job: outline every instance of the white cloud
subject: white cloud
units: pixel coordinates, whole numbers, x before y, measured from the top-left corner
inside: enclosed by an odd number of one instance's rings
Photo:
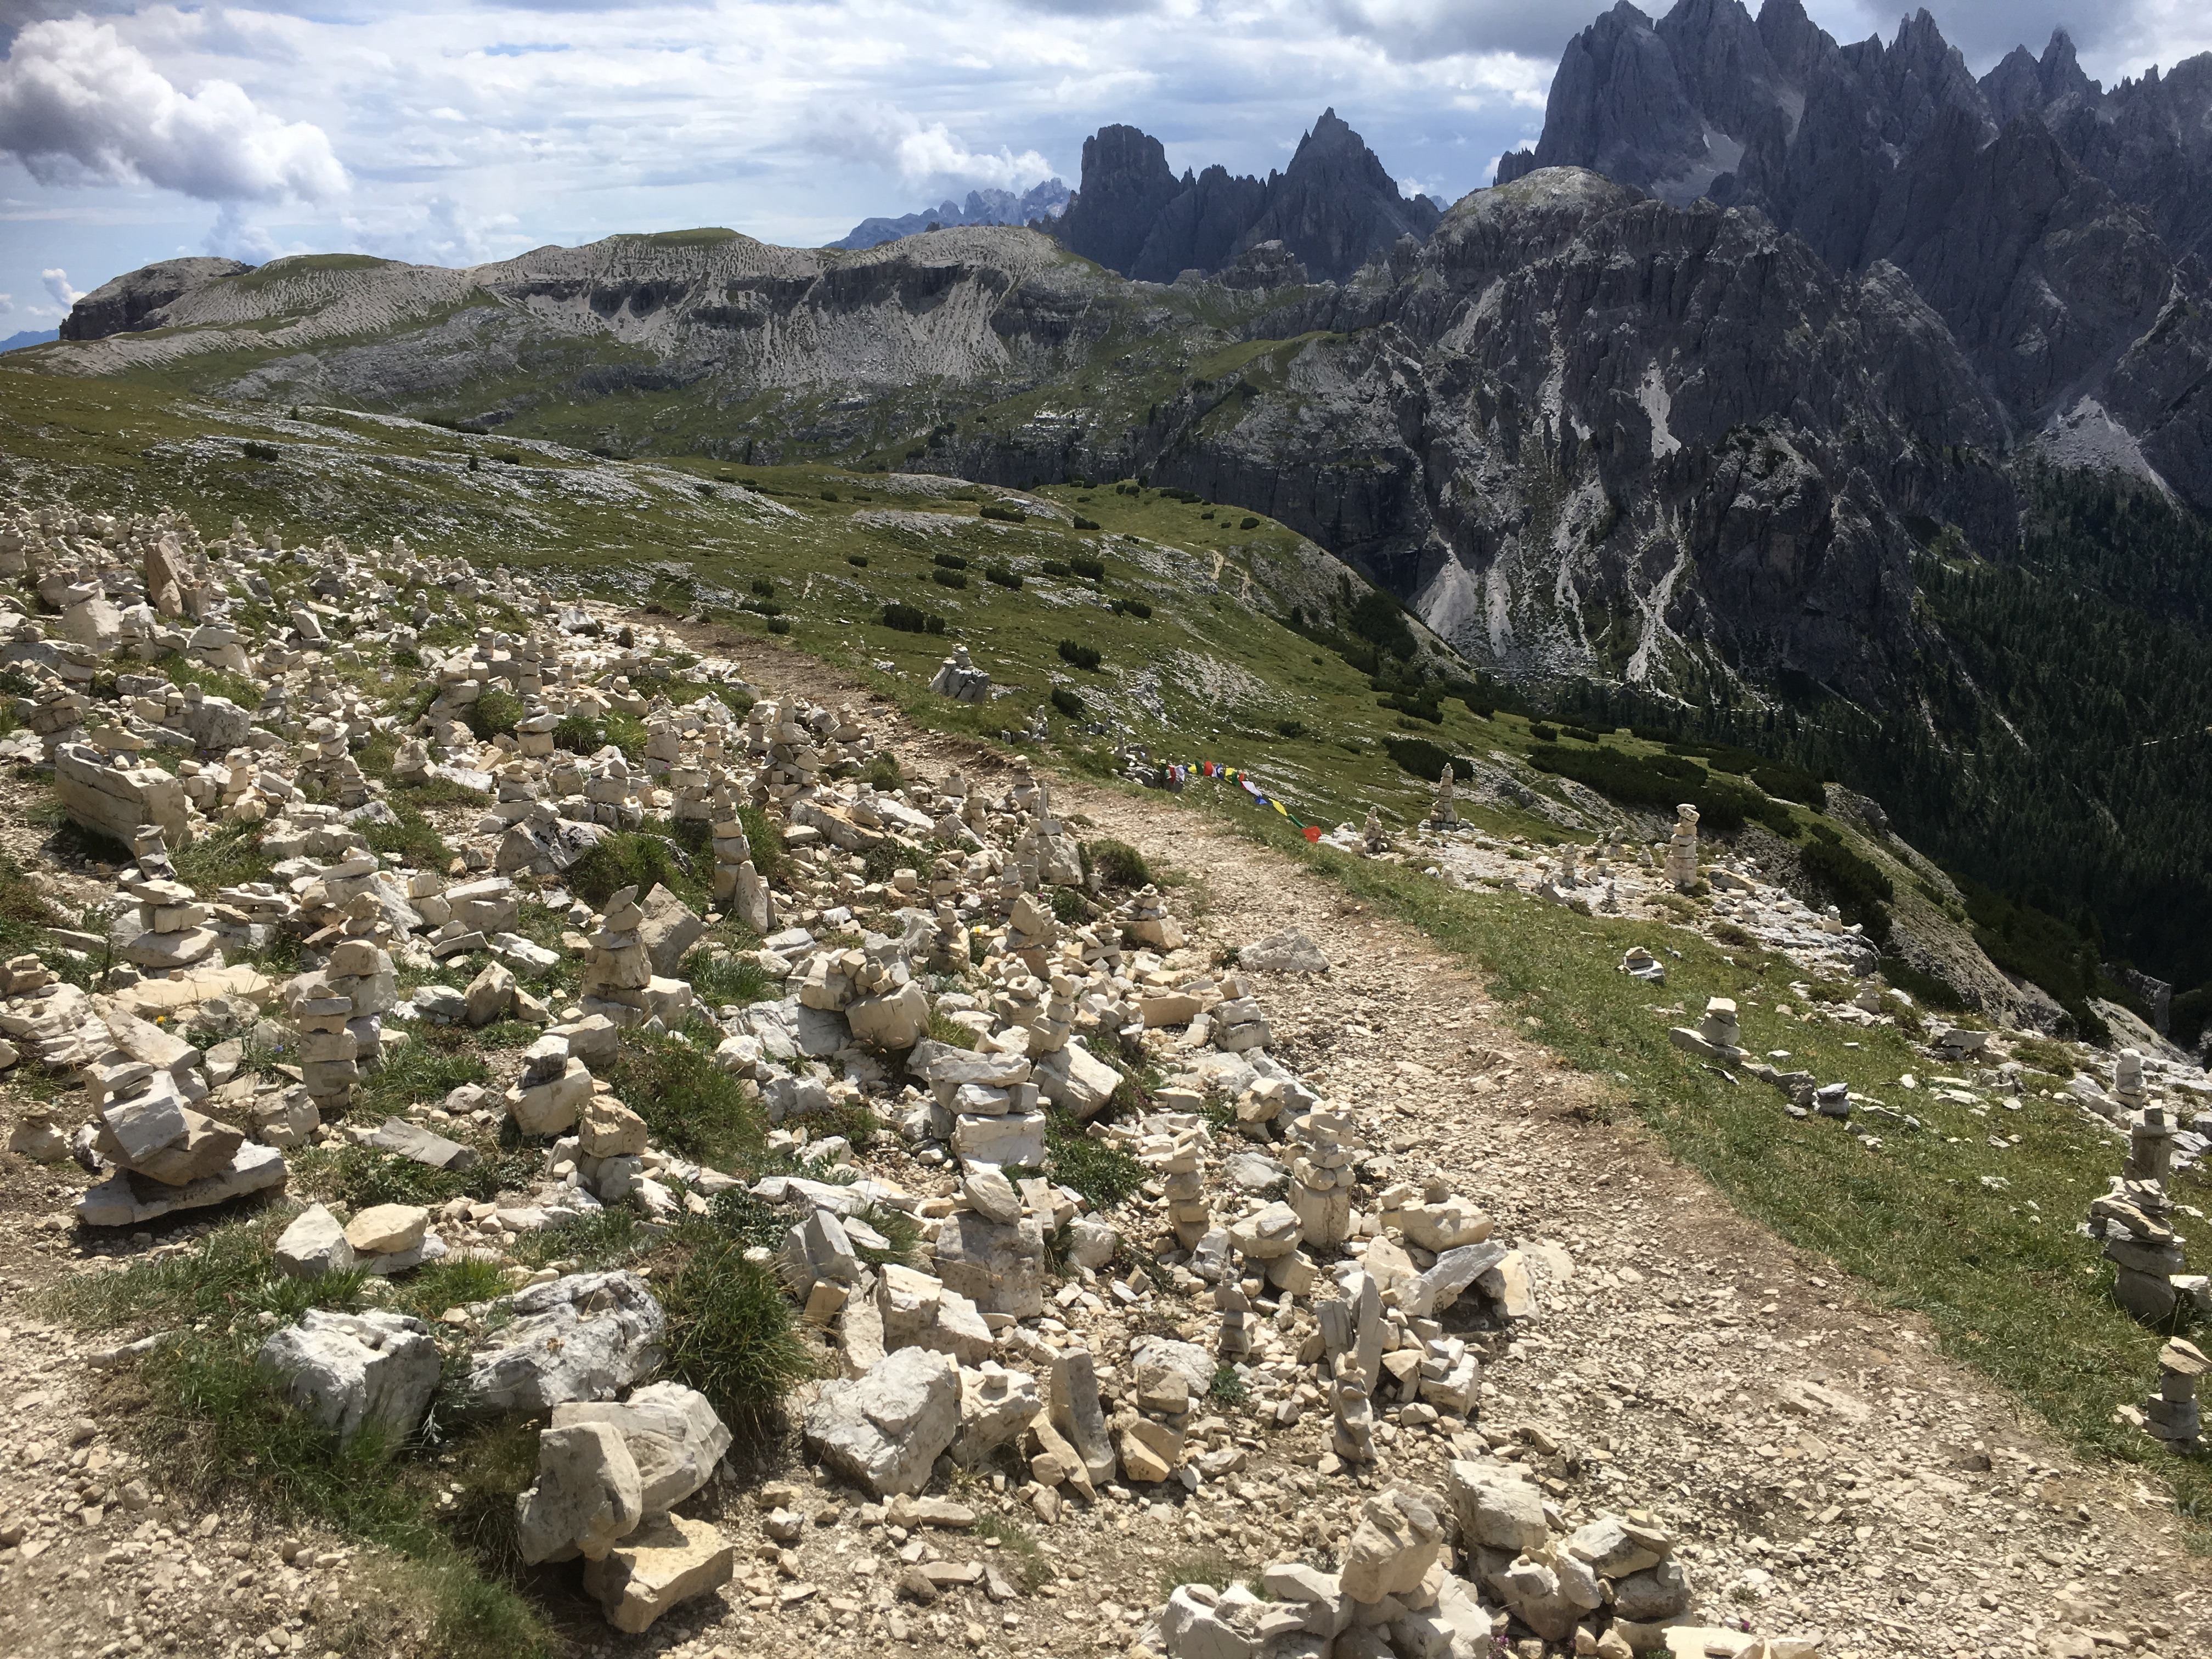
[[[821,154],[872,165],[896,173],[908,186],[923,189],[956,185],[1021,191],[1054,175],[1055,168],[1034,148],[1017,154],[1003,144],[995,151],[973,150],[941,120],[926,122],[893,105],[875,105],[838,120],[817,123],[806,137],[809,145]]]
[[[288,122],[262,109],[233,80],[208,78],[190,94],[179,89],[111,24],[80,16],[35,23],[21,31],[0,70],[0,151],[13,155],[41,183],[149,184],[212,201],[325,201],[344,191],[347,179],[322,129],[307,122]]]
[[[349,216],[344,222],[356,248],[381,257],[447,266],[471,266],[520,252],[532,240],[520,234],[519,217],[511,212],[483,212],[440,192],[380,213]]]
[[[65,309],[74,305],[82,295],[83,291],[76,289],[70,283],[66,270],[59,266],[42,270],[41,276],[46,290],[57,304]]]

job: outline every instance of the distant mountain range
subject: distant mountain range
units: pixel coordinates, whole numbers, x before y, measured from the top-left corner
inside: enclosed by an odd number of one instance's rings
[[[1842,274],[1895,270],[1943,322],[2003,410],[2007,437],[2124,469],[2212,507],[2212,53],[2105,91],[2083,74],[2062,30],[2037,58],[2020,47],[1978,80],[1924,9],[1904,21],[1894,40],[1841,46],[1810,21],[1798,0],[1767,0],[1755,20],[1738,0],[1684,0],[1656,23],[1623,0],[1569,43],[1552,85],[1540,142],[1500,160],[1501,185],[1551,166],[1584,167],[1679,207],[1700,200],[1759,212]]]
[[[54,342],[58,337],[58,327],[38,331],[21,331],[0,340],[0,354],[30,346]]]
[[[948,198],[937,208],[893,218],[878,216],[865,219],[847,236],[827,246],[845,250],[863,250],[938,228],[976,225],[1024,225],[1054,218],[1064,210],[1072,195],[1061,180],[1054,177],[1020,194],[1000,189],[972,191],[963,206]]]

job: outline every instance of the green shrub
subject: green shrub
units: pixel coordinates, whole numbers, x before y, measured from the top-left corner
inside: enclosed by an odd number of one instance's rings
[[[1805,843],[1799,856],[1808,875],[1830,896],[1846,921],[1860,924],[1867,938],[1879,945],[1890,937],[1890,918],[1886,905],[1894,897],[1893,883],[1887,875],[1876,866],[1843,846],[1839,840],[1814,836]]]
[[[1079,719],[1085,714],[1087,706],[1082,696],[1070,687],[1055,687],[1050,694],[1050,700],[1054,707],[1061,714],[1070,719]]]
[[[851,566],[860,568],[867,568],[870,562],[869,556],[852,554],[846,556],[846,562]]]
[[[1100,665],[1102,659],[1100,652],[1096,648],[1070,639],[1062,639],[1057,642],[1056,652],[1061,659],[1079,669],[1095,672]]]
[[[897,631],[921,634],[943,634],[946,623],[943,617],[902,603],[893,601],[883,605],[882,625]]]
[[[1053,889],[1050,902],[1052,910],[1056,920],[1065,926],[1079,927],[1088,914],[1088,903],[1081,892],[1072,887],[1060,886]]]
[[[1287,738],[1297,738],[1305,736],[1307,729],[1304,721],[1295,718],[1280,720],[1275,723],[1275,729],[1279,735]]]
[[[1152,614],[1152,607],[1148,602],[1127,599],[1119,599],[1112,603],[1111,609],[1117,614],[1131,616],[1141,620],[1149,620]]]
[[[735,1077],[715,1066],[710,1056],[678,1036],[630,1031],[623,1034],[616,1060],[605,1073],[616,1093],[646,1121],[654,1144],[718,1167],[757,1153],[763,1137],[759,1114]]]
[[[1572,750],[1547,743],[1531,749],[1528,759],[1536,769],[1572,778],[1619,802],[1662,808],[1688,801],[1698,808],[1704,825],[1715,832],[1739,830],[1747,818],[1757,818],[1785,835],[1795,833],[1788,811],[1759,793],[1725,777],[1713,775],[1695,762],[1669,755],[1636,757],[1602,744],[1592,750]]]
[[[940,552],[933,556],[933,563],[942,568],[958,571],[963,571],[969,568],[969,561],[963,556],[952,553]]]
[[[1028,515],[1023,510],[996,503],[985,503],[979,509],[979,515],[985,519],[1014,524],[1026,523]]]
[[[668,1321],[665,1341],[667,1374],[703,1393],[727,1423],[756,1423],[791,1387],[813,1374],[784,1286],[770,1267],[745,1259],[745,1244],[696,1227],[675,1273],[659,1280],[657,1287]]]
[[[1880,971],[1890,985],[1912,997],[1921,1006],[1951,1012],[1963,1012],[1966,1003],[1955,988],[1944,981],[1922,970],[1899,957],[1882,957],[1879,964]]]
[[[1097,532],[1102,528],[1100,523],[1079,514],[1073,515],[1073,528],[1080,532]]]
[[[819,492],[820,499],[824,501],[832,502],[837,502],[840,499],[838,493],[833,489],[824,489]]]
[[[471,732],[481,742],[488,742],[498,735],[514,736],[518,721],[526,714],[526,707],[520,698],[508,692],[494,688],[483,690],[468,708],[464,719]]]
[[[1056,577],[1065,577],[1072,574],[1072,568],[1066,562],[1055,559],[1046,559],[1042,561],[1040,568],[1044,574]]]
[[[770,618],[767,624],[767,631],[773,635],[788,635],[793,630],[793,623],[788,617],[778,616]]]
[[[1538,722],[1532,722],[1529,727],[1529,736],[1537,742],[1548,744],[1556,743],[1560,734],[1558,729],[1547,724]]]
[[[1102,560],[1088,556],[1073,556],[1068,562],[1070,568],[1074,574],[1084,579],[1094,581],[1103,580],[1105,574],[1105,567]]]
[[[746,1006],[781,995],[781,984],[751,958],[729,954],[717,957],[708,946],[696,946],[679,965],[679,973],[691,983],[700,1000],[715,1010],[726,1006]]]
[[[1023,586],[1023,577],[1003,565],[993,565],[985,570],[986,579],[994,584],[1011,590],[1019,591]]]
[[[1107,887],[1138,889],[1151,884],[1152,878],[1145,858],[1136,848],[1117,840],[1102,839],[1082,843],[1082,855],[1087,868],[1096,869],[1102,884]]]
[[[1250,531],[1260,527],[1261,520],[1256,516],[1246,515],[1240,521],[1238,527],[1240,531]]]
[[[933,580],[939,585],[953,589],[964,589],[969,582],[965,574],[958,571],[946,568],[936,568],[931,573]]]
[[[565,715],[555,729],[554,740],[556,747],[579,756],[588,756],[606,746],[607,737],[605,721],[577,711]]]
[[[565,872],[568,888],[599,909],[621,888],[635,885],[641,900],[657,883],[697,907],[704,899],[704,889],[691,873],[693,861],[669,839],[643,831],[623,831],[606,836]]]
[[[1087,1139],[1073,1118],[1055,1110],[1048,1118],[1047,1132],[1048,1168],[1052,1178],[1079,1193],[1097,1210],[1110,1209],[1140,1189],[1150,1176],[1146,1166],[1131,1155]]]
[[[1473,763],[1465,757],[1453,755],[1443,747],[1426,738],[1407,736],[1388,736],[1383,744],[1395,763],[1406,773],[1428,781],[1437,781],[1447,763],[1452,766],[1455,779],[1463,781],[1473,775]]]

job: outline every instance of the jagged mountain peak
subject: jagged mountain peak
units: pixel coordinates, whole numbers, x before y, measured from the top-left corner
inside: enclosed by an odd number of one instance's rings
[[[1109,126],[1085,143],[1083,183],[1057,232],[1069,249],[1140,281],[1171,282],[1184,271],[1220,272],[1252,248],[1276,240],[1316,278],[1340,282],[1408,234],[1419,240],[1432,228],[1440,210],[1424,196],[1409,202],[1360,135],[1330,106],[1304,133],[1287,167],[1261,179],[1215,165],[1176,178],[1158,140],[1132,126]]]

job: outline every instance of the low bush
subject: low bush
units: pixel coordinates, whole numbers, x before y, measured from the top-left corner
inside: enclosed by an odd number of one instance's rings
[[[1047,1129],[1048,1169],[1053,1179],[1080,1194],[1095,1210],[1110,1209],[1142,1188],[1150,1176],[1146,1166],[1127,1153],[1089,1139],[1073,1118],[1056,1110],[1048,1118]]]
[[[1073,527],[1079,532],[1098,532],[1102,527],[1100,523],[1079,514],[1073,514]]]
[[[1021,590],[1024,580],[1020,574],[1001,565],[992,565],[984,571],[986,579],[994,584],[1011,590]]]
[[[677,1268],[657,1282],[668,1323],[665,1340],[667,1374],[705,1394],[726,1423],[753,1424],[793,1385],[811,1376],[813,1369],[784,1286],[770,1266],[746,1260],[744,1243],[696,1226]]]
[[[580,712],[566,714],[555,729],[554,738],[556,747],[580,757],[594,754],[607,744],[606,727],[603,720]]]
[[[1081,695],[1071,688],[1055,687],[1051,693],[1050,700],[1055,709],[1070,719],[1079,719],[1085,714],[1087,706]]]
[[[996,503],[985,503],[979,509],[979,515],[985,519],[1013,524],[1024,524],[1029,515],[1020,509]]]
[[[1101,884],[1108,887],[1139,889],[1152,884],[1152,877],[1143,854],[1126,842],[1110,839],[1101,839],[1083,843],[1081,852],[1086,869],[1095,869]]]
[[[1279,720],[1275,723],[1275,729],[1278,734],[1286,738],[1298,738],[1306,735],[1307,728],[1303,720],[1292,718]]]
[[[1040,568],[1044,574],[1056,577],[1065,577],[1072,574],[1072,568],[1066,562],[1054,559],[1046,559],[1042,562]]]
[[[946,623],[943,617],[908,605],[895,601],[884,604],[882,613],[882,625],[893,630],[919,634],[943,634]]]
[[[1250,531],[1260,527],[1261,521],[1256,516],[1246,515],[1240,521],[1238,526],[1239,531]]]
[[[944,552],[940,552],[933,556],[933,563],[939,567],[946,569],[963,571],[969,568],[969,561],[958,555]]]
[[[499,735],[514,736],[518,721],[526,714],[526,706],[514,695],[495,688],[483,690],[468,707],[464,720],[471,732],[481,742],[489,742]]]
[[[869,556],[852,554],[846,556],[846,562],[848,565],[860,568],[867,568],[870,562]]]
[[[1089,556],[1074,556],[1067,562],[1073,574],[1086,580],[1095,581],[1103,580],[1105,574],[1105,567],[1102,560]]]
[[[1867,938],[1877,944],[1886,942],[1890,934],[1890,918],[1886,904],[1894,897],[1892,879],[1876,866],[1843,846],[1839,841],[1815,836],[1806,842],[1799,854],[1804,870],[1832,898],[1846,921],[1860,924]]]
[[[616,1060],[605,1074],[616,1094],[646,1120],[653,1144],[723,1168],[734,1160],[757,1155],[763,1139],[759,1114],[735,1077],[715,1066],[710,1056],[678,1036],[633,1031],[623,1034]]]
[[[1922,970],[1899,957],[1882,957],[1879,964],[1880,971],[1890,985],[1913,998],[1919,1005],[1949,1012],[1963,1012],[1966,1003],[1956,989],[1942,980]]]
[[[1085,671],[1097,671],[1102,660],[1101,653],[1095,647],[1085,645],[1071,639],[1062,639],[1057,642],[1056,650],[1060,659]]]
[[[576,861],[565,874],[569,889],[599,909],[621,888],[635,885],[641,900],[656,883],[665,887],[697,909],[705,903],[705,888],[692,872],[695,861],[668,838],[642,831],[622,831],[606,836]]]
[[[1148,602],[1127,599],[1120,599],[1113,601],[1111,608],[1115,613],[1133,617],[1140,620],[1149,620],[1153,613],[1153,608]]]
[[[946,568],[936,568],[931,573],[933,580],[939,585],[953,589],[964,589],[969,583],[965,574],[958,571]]]
[[[1466,757],[1455,756],[1438,744],[1420,737],[1391,736],[1384,738],[1385,748],[1400,768],[1409,775],[1431,782],[1438,779],[1445,764],[1452,765],[1455,779],[1462,781],[1473,775],[1474,763]]]

